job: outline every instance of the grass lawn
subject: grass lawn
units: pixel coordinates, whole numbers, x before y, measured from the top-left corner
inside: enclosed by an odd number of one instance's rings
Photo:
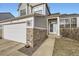
[[[56,39],[53,53],[53,56],[79,56],[79,42],[68,38],[59,38],[57,39]]]

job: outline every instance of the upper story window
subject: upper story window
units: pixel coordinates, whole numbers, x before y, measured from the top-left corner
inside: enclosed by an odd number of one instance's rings
[[[42,10],[37,10],[39,11],[34,11],[34,13],[42,14]]]
[[[20,16],[26,15],[26,9],[22,9],[24,10],[20,10]]]

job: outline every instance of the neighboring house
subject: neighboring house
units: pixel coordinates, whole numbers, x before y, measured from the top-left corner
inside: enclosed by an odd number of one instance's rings
[[[7,12],[1,12],[0,15],[0,21],[11,18],[15,18],[14,17],[11,13]]]
[[[6,21],[0,21],[0,24],[3,25],[3,33],[2,37],[5,39],[11,40],[19,42],[24,43],[27,45],[28,44],[32,47],[38,44],[42,41],[45,40],[46,37],[50,34],[54,34],[60,36],[60,28],[67,28],[78,27],[78,22],[79,22],[78,18],[79,20],[79,15],[77,14],[68,14],[70,15],[66,14],[67,15],[63,14],[62,15],[58,13],[56,14],[51,14],[49,10],[48,4],[44,3],[34,3],[36,4],[32,3],[20,3],[18,7],[18,9],[19,17],[14,18],[5,20]]]
[[[0,21],[2,21],[10,18],[14,18],[14,17],[11,13],[7,12],[1,12],[0,15]],[[2,36],[2,25],[0,25],[0,39]]]

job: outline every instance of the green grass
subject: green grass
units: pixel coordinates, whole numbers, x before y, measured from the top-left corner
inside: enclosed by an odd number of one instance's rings
[[[65,38],[59,38],[61,39],[56,39],[54,49],[53,56],[79,56],[79,42],[77,41],[75,41],[71,39]]]

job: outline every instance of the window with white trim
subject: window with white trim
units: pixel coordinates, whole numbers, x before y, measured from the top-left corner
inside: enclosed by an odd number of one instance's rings
[[[71,21],[71,28],[76,28],[77,26],[77,19],[76,18],[72,18]]]
[[[65,26],[65,20],[64,19],[60,19],[60,28],[64,28]]]
[[[24,10],[20,10],[20,16],[26,15],[26,9],[22,9]]]
[[[77,26],[77,18],[72,18],[68,19],[60,19],[60,28],[76,28]]]
[[[34,11],[34,13],[37,13],[42,14],[42,10],[37,10],[39,11]]]
[[[65,28],[70,28],[70,19],[65,19]]]
[[[70,28],[70,19],[60,19],[60,28]]]

